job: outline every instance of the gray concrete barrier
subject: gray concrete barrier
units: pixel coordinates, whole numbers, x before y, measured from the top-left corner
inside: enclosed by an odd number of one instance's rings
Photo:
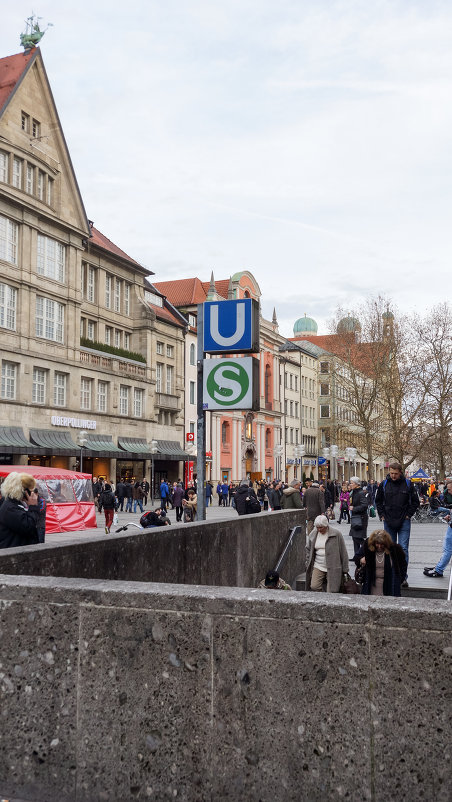
[[[337,800],[384,802],[450,802],[452,611],[448,602],[220,588],[3,575],[0,580],[1,669],[0,794],[40,802],[114,802],[121,800],[230,800],[272,802],[277,799],[311,802]]]

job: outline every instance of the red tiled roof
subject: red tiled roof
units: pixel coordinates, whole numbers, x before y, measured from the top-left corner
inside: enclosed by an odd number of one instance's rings
[[[0,113],[8,102],[13,91],[18,82],[23,75],[31,60],[33,60],[38,51],[34,48],[28,52],[23,52],[0,59]]]
[[[163,307],[159,307],[155,305],[148,302],[148,306],[156,313],[156,317],[177,326],[184,328],[184,324],[174,315],[167,308]]]
[[[92,236],[89,241],[89,242],[98,246],[124,259],[141,268],[142,266],[123,251],[104,235],[93,226],[90,224],[90,229]],[[148,274],[152,274],[150,270]]]
[[[176,307],[193,305],[205,302],[210,286],[210,281],[202,282],[197,278],[188,278],[171,281],[153,282],[154,286]],[[222,298],[227,299],[228,293],[229,279],[223,280],[216,280],[215,285],[216,291]]]
[[[217,293],[227,301],[228,295],[229,279],[224,280],[215,280],[215,288]],[[207,297],[210,285],[210,282],[202,282],[203,289],[204,289]]]
[[[376,365],[389,354],[389,346],[387,347],[384,342],[355,342],[353,334],[347,335],[331,334],[333,335],[305,335],[295,338],[290,338],[290,340],[296,342],[302,340],[306,340],[339,357],[345,362],[351,362],[357,369],[370,376],[374,373]]]

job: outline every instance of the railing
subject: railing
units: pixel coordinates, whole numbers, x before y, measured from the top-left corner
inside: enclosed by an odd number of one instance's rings
[[[171,394],[162,393],[156,392],[156,398],[155,405],[162,408],[174,410],[180,410],[179,397]]]
[[[139,378],[146,378],[146,367],[133,363],[134,362],[125,361],[116,356],[109,357],[105,356],[85,350],[80,350],[80,361],[93,367],[100,367],[109,371],[113,371],[113,363],[118,362],[118,372],[125,373],[130,376],[135,376]]]
[[[296,525],[290,532],[288,540],[279,558],[274,570],[279,573],[286,559],[294,540],[295,535],[302,535],[302,528],[300,525]]]

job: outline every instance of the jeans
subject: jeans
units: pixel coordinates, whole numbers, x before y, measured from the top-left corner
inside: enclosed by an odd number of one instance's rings
[[[133,512],[136,513],[137,508],[137,504],[139,507],[142,514],[143,512],[143,506],[141,500],[137,499],[135,500],[134,501],[134,505]]]
[[[126,512],[132,512],[132,498],[127,497],[126,506]]]
[[[384,530],[389,533],[394,543],[398,543],[402,548],[406,556],[407,566],[409,561],[409,549],[408,551],[411,527],[411,520],[406,518],[399,527],[391,527],[384,519]]]
[[[448,515],[451,511],[447,508],[443,507],[439,507],[435,509],[431,509],[431,513],[432,517],[437,517],[441,515],[442,514]]]
[[[450,524],[447,529],[443,544],[443,552],[441,557],[434,570],[442,574],[450,561],[452,557],[452,527]]]

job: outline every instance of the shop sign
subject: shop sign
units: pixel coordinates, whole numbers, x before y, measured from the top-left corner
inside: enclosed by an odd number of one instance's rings
[[[242,358],[230,359],[224,358],[203,360],[203,410],[259,409],[259,361],[251,357],[240,357]]]
[[[186,481],[188,482],[192,482],[193,480],[194,466],[194,462],[192,461],[187,461],[189,462],[185,462],[185,473]]]
[[[321,465],[325,465],[327,461],[326,458],[322,457],[319,457],[318,460],[319,467]]]
[[[212,452],[210,451],[206,451],[205,458],[206,458],[206,462],[212,461]]]
[[[186,433],[186,441],[189,442],[194,442],[195,437],[194,433],[190,432]]]
[[[205,301],[204,306],[204,333],[203,350],[208,353],[218,354],[223,353],[259,352],[259,306],[257,301],[249,298],[245,299],[218,301]]]
[[[310,466],[315,467],[316,465],[316,459],[314,458],[304,458],[303,461],[303,466]]]
[[[83,429],[96,429],[97,422],[94,420],[73,418],[71,417],[57,416],[53,415],[51,418],[51,424],[55,426],[59,426],[76,428]]]

